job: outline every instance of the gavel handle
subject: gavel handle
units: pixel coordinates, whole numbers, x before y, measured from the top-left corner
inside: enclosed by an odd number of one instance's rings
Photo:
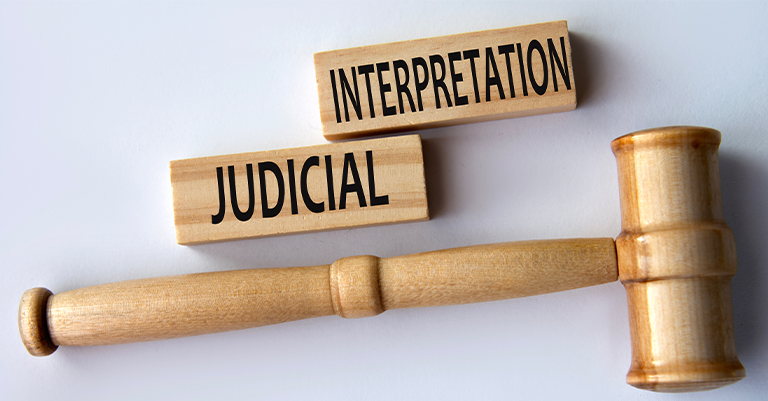
[[[241,329],[335,314],[349,318],[372,316],[389,309],[473,303],[536,295],[617,281],[617,262],[614,241],[610,238],[530,241],[474,246],[388,258],[365,256],[342,258],[330,265],[290,268],[256,269],[194,274],[137,280],[93,286],[53,295],[45,288],[33,288],[24,293],[19,311],[19,323],[22,339],[31,355],[42,356],[50,354],[60,345],[101,345],[156,340]]]

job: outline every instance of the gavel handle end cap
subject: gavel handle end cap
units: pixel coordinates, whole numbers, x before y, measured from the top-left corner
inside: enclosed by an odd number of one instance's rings
[[[18,319],[20,333],[22,341],[28,352],[34,356],[46,356],[51,354],[59,347],[53,343],[50,335],[47,318],[47,305],[49,297],[52,296],[52,292],[47,289],[38,287],[27,290],[22,296],[19,308]]]

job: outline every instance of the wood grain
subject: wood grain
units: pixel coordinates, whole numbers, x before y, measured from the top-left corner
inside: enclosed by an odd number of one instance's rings
[[[48,301],[52,294],[48,289],[38,287],[30,289],[24,292],[21,299],[18,314],[18,319],[19,329],[22,340],[29,353],[34,356],[45,356],[54,352],[57,348],[51,338],[48,321]]]
[[[241,329],[335,314],[349,318],[372,316],[390,309],[472,303],[534,295],[612,282],[618,279],[614,241],[610,238],[533,241],[474,246],[389,258],[366,256],[343,258],[330,265],[306,267],[244,270],[154,278],[99,285],[52,295],[45,308],[37,309],[46,314],[51,343],[57,345],[102,345],[163,339]],[[41,342],[42,334],[22,337],[28,350]],[[19,319],[28,316],[27,304],[23,304]]]
[[[172,276],[98,285],[53,295],[48,306],[48,316],[51,338],[56,345],[91,345],[114,344],[189,336],[254,327],[333,314],[329,289],[328,265],[299,268],[258,269]]]
[[[230,240],[425,220],[429,218],[421,141],[418,135],[405,136],[298,148],[172,161],[170,165],[177,242],[184,245]],[[276,215],[269,217],[269,209],[278,211]],[[241,214],[236,216],[233,202]],[[232,177],[236,185],[232,191]]]
[[[546,23],[338,50],[316,53],[314,59],[323,134],[329,141],[382,133],[409,131],[419,129],[572,110],[576,107],[576,91],[571,59],[571,51],[566,20]]]
[[[718,161],[719,131],[698,127],[666,127],[629,134],[611,142],[618,166],[623,229],[615,243],[611,238],[522,242],[475,246],[390,258],[360,256],[341,259],[329,265],[300,268],[249,270],[141,280],[92,287],[54,295],[42,288],[31,289],[23,295],[18,315],[22,340],[32,355],[49,355],[57,345],[94,345],[158,339],[244,328],[333,314],[349,318],[373,316],[390,309],[483,302],[559,291],[615,281],[618,275],[627,290],[633,359],[626,382],[641,389],[670,392],[710,390],[741,380],[746,374],[735,351],[730,286],[736,267],[735,240],[723,219]]]
[[[634,358],[626,382],[637,387],[656,391],[673,392],[713,389],[735,382],[745,377],[745,371],[738,359],[734,343],[730,282],[737,266],[734,236],[723,220],[717,150],[721,139],[719,131],[698,127],[667,127],[637,132],[617,139],[611,143],[617,159],[621,191],[622,233],[616,240],[620,277],[627,291]]]
[[[472,246],[391,258],[381,260],[380,274],[382,302],[384,309],[407,308],[483,302],[536,295],[579,288],[616,281],[617,272],[614,242],[611,238],[579,239],[544,240]]]

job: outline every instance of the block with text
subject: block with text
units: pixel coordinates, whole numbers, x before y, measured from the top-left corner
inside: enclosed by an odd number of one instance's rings
[[[170,165],[176,235],[178,244],[192,244],[356,227],[424,220],[429,219],[421,140],[417,134],[394,138],[376,139],[289,149],[171,161]]]
[[[571,58],[571,49],[566,20],[539,24],[316,53],[314,59],[323,134],[328,141],[384,133],[408,131],[419,129],[572,110],[576,107],[576,93]]]

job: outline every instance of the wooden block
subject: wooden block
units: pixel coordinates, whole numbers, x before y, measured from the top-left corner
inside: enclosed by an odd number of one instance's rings
[[[576,107],[576,93],[571,58],[571,51],[566,20],[532,25],[316,53],[314,57],[323,135],[330,140],[443,126],[572,110]]]
[[[279,150],[172,161],[170,165],[177,242],[184,245],[221,241],[403,222],[429,220],[421,141],[417,134],[403,137],[379,139]]]

